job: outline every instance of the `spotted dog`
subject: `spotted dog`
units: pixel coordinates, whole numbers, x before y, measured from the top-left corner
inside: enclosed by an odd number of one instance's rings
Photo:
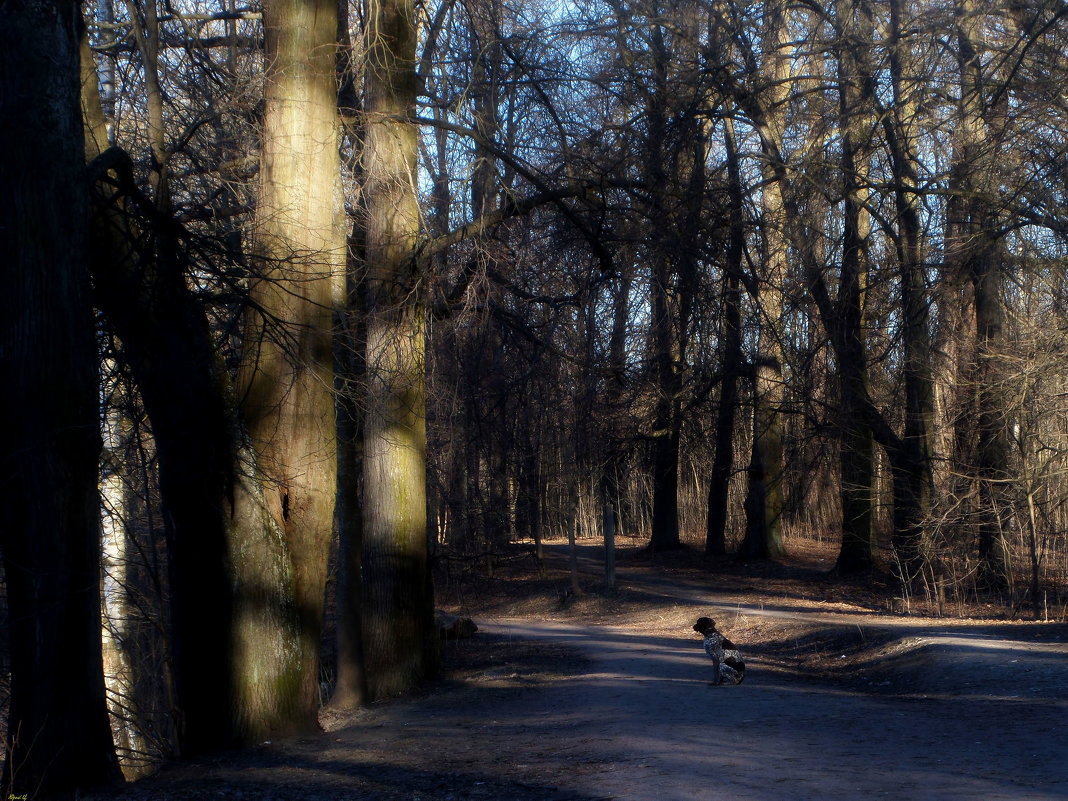
[[[724,635],[715,628],[715,621],[707,617],[700,617],[692,629],[703,635],[705,652],[713,660],[715,680],[711,684],[740,684],[744,678],[745,666],[741,656],[735,645]]]

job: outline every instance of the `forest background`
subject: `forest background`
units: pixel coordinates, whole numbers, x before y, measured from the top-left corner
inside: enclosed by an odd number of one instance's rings
[[[489,570],[514,544],[637,532],[655,553],[687,545],[754,558],[780,558],[793,534],[839,541],[837,572],[893,576],[903,610],[921,602],[945,614],[960,601],[991,598],[1039,617],[1062,616],[1068,579],[1065,226],[1068,6],[1060,2],[729,0],[552,3],[269,0],[265,3],[8,1],[0,45],[4,198],[0,355],[6,387],[3,554],[9,691],[5,789],[54,793],[114,780],[147,766],[314,726],[321,703],[345,709],[409,690],[434,671],[437,655],[430,567],[456,559]],[[323,648],[324,618],[337,627]]]

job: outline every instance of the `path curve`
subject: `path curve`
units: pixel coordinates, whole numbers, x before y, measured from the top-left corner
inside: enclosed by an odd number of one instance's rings
[[[980,660],[993,674],[989,688],[924,684],[924,694],[873,695],[825,682],[809,682],[767,669],[750,657],[746,682],[739,687],[709,686],[709,664],[696,640],[652,637],[609,628],[503,619],[485,625],[486,634],[569,644],[592,660],[584,675],[517,698],[497,711],[513,728],[498,752],[521,766],[531,761],[530,747],[550,737],[560,745],[552,753],[561,785],[583,797],[659,801],[667,799],[800,799],[898,797],[957,799],[1051,799],[1068,797],[1068,708],[1063,695],[1045,695],[1055,684],[1022,693],[1006,678],[1006,663],[1026,677],[1029,665],[1051,659],[1060,662],[1060,682],[1066,670],[1064,647],[1033,649],[1001,641],[927,635],[925,646],[945,651],[944,667],[992,651],[995,662]],[[568,770],[576,762],[583,770]]]
[[[567,644],[590,659],[589,668],[571,681],[545,688],[534,709],[539,726],[551,720],[558,729],[561,760],[558,775],[568,777],[567,787],[593,797],[654,801],[709,798],[776,799],[900,797],[1053,799],[1068,797],[1068,643],[1035,640],[1047,631],[1040,626],[994,626],[992,632],[948,621],[829,611],[817,605],[758,605],[710,592],[708,586],[670,575],[627,575],[628,583],[684,609],[690,603],[726,622],[755,617],[837,630],[873,645],[850,660],[876,669],[870,682],[807,680],[752,652],[746,654],[747,680],[738,688],[709,685],[710,666],[697,637],[680,625],[678,636],[667,637],[616,627],[523,620],[488,621],[484,627],[489,634]],[[599,547],[580,548],[579,561],[586,575],[597,574]],[[518,721],[530,718],[526,699],[507,713]],[[586,760],[587,770],[567,772],[567,760]],[[562,561],[566,550],[558,545],[553,555]]]
[[[420,696],[384,702],[331,725],[330,731],[176,768],[131,786],[121,796],[139,801],[219,798],[264,801],[453,801],[479,798],[488,801],[645,801],[911,798],[968,799],[1062,799],[1068,797],[1068,653],[1063,627],[985,626],[840,612],[804,599],[779,599],[775,604],[744,604],[728,593],[718,594],[699,582],[648,574],[627,577],[629,589],[650,596],[656,624],[604,620],[591,623],[546,618],[479,618],[478,645],[502,657]],[[781,656],[791,643],[775,642],[753,649],[736,637],[746,657],[747,677],[741,686],[710,686],[711,665],[690,627],[696,616],[711,611],[728,631],[767,624],[792,633],[813,631],[851,645],[844,663],[867,669],[864,680],[851,680],[854,670],[813,679]],[[543,655],[526,663],[513,657],[518,653]]]

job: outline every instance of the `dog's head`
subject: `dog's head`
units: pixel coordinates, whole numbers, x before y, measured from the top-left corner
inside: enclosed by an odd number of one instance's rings
[[[697,620],[692,629],[704,635],[715,630],[715,621],[708,617],[702,617]]]

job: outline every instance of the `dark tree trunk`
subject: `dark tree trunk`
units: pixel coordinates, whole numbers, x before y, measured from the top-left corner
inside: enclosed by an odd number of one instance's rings
[[[655,226],[651,240],[649,291],[651,316],[649,338],[650,358],[656,395],[650,460],[653,486],[652,527],[649,549],[654,552],[674,549],[680,546],[678,507],[679,407],[679,383],[675,360],[674,328],[676,323],[669,299],[674,289],[672,260],[680,255],[668,229],[669,214],[659,193],[655,193],[649,208],[650,223]],[[670,56],[665,45],[663,25],[658,21],[649,29],[653,62],[653,85],[646,98],[649,130],[646,145],[648,156],[648,179],[653,186],[664,187],[671,181],[666,144],[669,113],[669,92],[667,76]]]
[[[927,556],[923,551],[923,538],[930,501],[930,484],[929,465],[918,439],[913,438],[902,441],[899,449],[888,451],[892,476],[893,514],[893,544],[898,563],[897,567],[904,585],[909,589],[927,566]]]
[[[338,454],[336,514],[339,534],[337,595],[337,682],[329,705],[335,709],[354,709],[369,701],[363,647],[362,584],[363,514],[361,499],[362,447],[362,418],[359,391],[365,376],[363,361],[364,332],[357,287],[349,286],[349,313],[339,316],[339,332],[335,337],[335,372]],[[362,244],[349,247],[362,253]]]
[[[975,477],[979,485],[978,501],[980,581],[992,589],[1006,589],[1011,581],[1011,564],[1006,535],[1010,513],[1008,424],[1003,410],[997,350],[1003,340],[1003,321],[1001,256],[996,231],[998,222],[990,201],[995,189],[991,186],[999,120],[1007,115],[989,107],[985,88],[992,76],[983,74],[982,34],[979,29],[980,7],[974,0],[962,0],[957,23],[958,62],[960,71],[960,98],[959,141],[956,157],[960,197],[956,202],[963,213],[959,225],[962,276],[973,284],[974,300],[975,356],[971,370],[975,386],[974,405]]]
[[[1002,280],[996,245],[985,231],[981,238],[990,243],[974,273],[978,352],[977,378],[978,382],[977,449],[980,490],[979,551],[983,583],[992,589],[1003,590],[1011,584],[1011,561],[1008,540],[1012,501],[1009,465],[1010,441],[1001,383],[1004,375],[998,364],[997,349],[1001,344],[1004,313],[1000,289]]]
[[[708,512],[705,551],[709,554],[721,555],[726,553],[726,529],[729,507],[729,488],[734,462],[734,433],[738,402],[738,378],[743,366],[743,354],[741,346],[741,309],[740,280],[744,241],[744,198],[739,161],[734,136],[733,124],[728,118],[725,122],[725,143],[727,155],[728,183],[730,210],[730,230],[724,270],[722,350],[721,361],[722,383],[715,433],[715,451],[708,496]]]
[[[176,249],[158,261],[146,242],[174,239],[173,234],[150,236],[126,213],[134,181],[131,161],[121,150],[109,149],[92,63],[83,61],[82,103],[93,178],[100,179],[109,171],[123,188],[116,193],[101,181],[93,186],[90,233],[91,268],[97,305],[121,342],[149,418],[157,447],[171,595],[172,651],[177,707],[174,711],[178,752],[185,756],[231,746],[234,742],[230,720],[231,572],[227,547],[229,504],[234,478],[237,430],[204,310],[189,290]],[[172,220],[159,215],[147,221],[150,232],[173,227]]]
[[[850,0],[839,4],[839,16],[844,32],[839,54],[839,94],[844,202],[843,251],[838,294],[839,327],[838,364],[840,396],[839,416],[842,523],[842,539],[836,567],[839,572],[850,573],[868,570],[874,565],[876,546],[874,523],[874,444],[872,431],[862,399],[868,396],[868,356],[866,343],[865,320],[867,212],[864,207],[867,166],[864,149],[871,123],[871,79],[861,51],[862,43],[869,42],[872,23],[861,3]]]
[[[6,4],[0,35],[0,83],[3,87],[0,144],[5,155],[0,172],[4,190],[0,204],[0,261],[4,282],[0,311],[0,372],[4,385],[4,424],[0,442],[4,471],[0,497],[5,518],[0,534],[7,586],[11,664],[8,742],[2,786],[14,794],[72,796],[82,789],[121,781],[106,710],[101,645],[100,568],[100,502],[97,489],[100,448],[97,359],[87,261],[87,211],[83,138],[79,97],[79,5],[69,2],[34,3],[17,1]]]
[[[747,468],[749,483],[745,504],[746,518],[746,533],[740,549],[740,555],[751,558],[772,558],[782,556],[785,551],[782,536],[783,486],[783,415],[778,403],[758,401],[753,418],[753,446],[750,463]],[[781,400],[782,374],[779,359],[762,356],[754,367],[754,396]],[[778,349],[769,345],[764,351]]]
[[[366,257],[365,229],[357,224],[350,233],[345,261],[345,307],[335,315],[334,348],[337,450],[337,482],[336,515],[338,534],[338,576],[336,590],[337,660],[336,684],[328,705],[333,709],[348,710],[364,705],[369,699],[363,643],[362,588],[363,513],[362,504],[362,436],[361,387],[365,379],[364,358],[365,335],[363,303],[356,272]],[[356,144],[361,137],[355,122],[361,102],[354,78],[354,54],[350,31],[348,1],[338,0],[338,46],[339,105],[344,126]],[[353,168],[355,181],[362,181],[362,171],[357,163]]]
[[[652,505],[652,528],[649,549],[654,552],[676,549],[680,546],[678,506],[678,465],[680,440],[679,419],[678,381],[673,356],[673,326],[668,301],[670,276],[666,256],[657,253],[650,288],[652,312],[652,335],[657,396],[653,426],[654,437],[651,444],[651,465],[653,492]]]
[[[129,243],[112,227],[118,217],[98,207],[93,226],[93,274],[97,304],[121,341],[148,415],[157,446],[161,498],[168,547],[174,667],[178,702],[177,719],[180,752],[185,756],[229,746],[233,743],[229,717],[231,694],[227,661],[230,650],[231,573],[227,545],[228,498],[233,484],[235,457],[235,427],[216,365],[216,357],[203,310],[187,289],[182,273],[151,269],[121,257]]]
[[[678,414],[671,409],[673,405],[664,400],[665,411],[657,417],[664,427],[659,429],[653,443],[652,469],[653,487],[653,503],[652,534],[649,547],[652,552],[671,550],[680,547],[678,508],[678,479],[679,433],[674,422]]]
[[[894,485],[894,543],[903,584],[908,587],[927,566],[923,541],[930,505],[931,477],[930,439],[934,405],[933,384],[930,355],[928,294],[926,290],[922,246],[922,231],[918,196],[915,189],[919,184],[916,150],[912,126],[915,107],[911,97],[905,94],[903,55],[901,44],[901,4],[895,0],[890,3],[891,38],[890,69],[895,102],[894,114],[883,120],[889,146],[900,232],[897,251],[902,296],[905,403],[904,437],[893,447],[885,436],[881,440],[890,459]]]

